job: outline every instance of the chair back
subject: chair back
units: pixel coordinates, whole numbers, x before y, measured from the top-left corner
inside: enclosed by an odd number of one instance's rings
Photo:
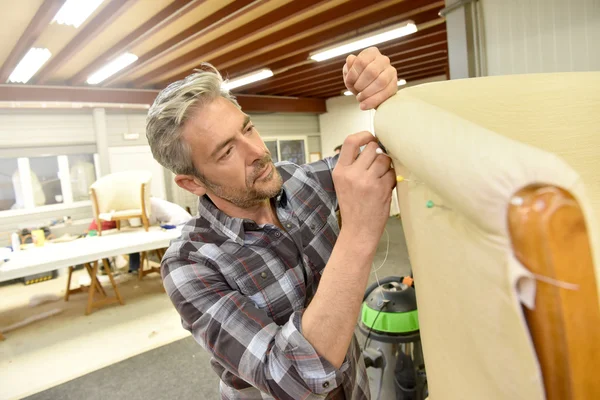
[[[600,272],[600,131],[600,73],[566,73],[493,77],[432,83],[404,89],[380,106],[375,116],[375,132],[394,160],[396,172],[407,179],[398,184],[400,211],[414,274],[430,399],[579,399],[600,398],[600,380],[595,376],[600,358],[600,306],[597,283]]]

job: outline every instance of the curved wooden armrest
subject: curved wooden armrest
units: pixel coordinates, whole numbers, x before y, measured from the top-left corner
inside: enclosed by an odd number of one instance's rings
[[[575,291],[538,280],[535,299],[535,308],[531,310],[523,308],[542,371],[547,400],[577,400],[600,399],[600,380],[598,376],[600,364],[600,313],[596,281],[590,244],[584,216],[578,203],[570,193],[560,188],[552,186],[535,185],[520,190],[513,199],[521,198],[509,206],[508,223],[513,249],[518,260],[532,272],[552,279],[577,285]]]

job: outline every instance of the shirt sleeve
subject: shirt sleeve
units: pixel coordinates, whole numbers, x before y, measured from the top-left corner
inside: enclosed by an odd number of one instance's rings
[[[333,209],[337,211],[339,207],[333,181],[332,173],[338,161],[339,155],[332,157],[328,157],[312,163],[303,165],[302,167],[310,177],[316,180],[321,188],[323,188],[332,204],[333,204]]]
[[[162,263],[163,282],[166,290],[181,317],[184,328],[190,330],[195,339],[227,370],[262,391],[278,399],[291,399],[310,398],[312,394],[324,396],[342,384],[342,374],[349,366],[347,359],[338,370],[319,355],[302,334],[301,325],[302,312],[294,312],[286,323],[279,327],[263,310],[257,308],[251,300],[229,286],[224,277],[206,260],[185,260],[167,255]]]

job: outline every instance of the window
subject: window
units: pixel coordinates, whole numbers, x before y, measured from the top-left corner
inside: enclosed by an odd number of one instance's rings
[[[304,136],[300,137],[286,137],[285,139],[269,138],[262,138],[271,153],[273,162],[284,161],[289,161],[299,165],[307,163],[307,138]]]
[[[30,173],[31,185],[33,186],[34,206],[38,206],[63,203],[64,199],[59,174],[59,166],[57,157],[48,156],[46,157],[35,157],[29,158]]]
[[[299,165],[306,164],[306,146],[304,140],[280,140],[279,143],[281,158],[283,160],[289,161]]]
[[[73,201],[78,201],[89,200],[89,186],[96,181],[96,173],[94,159],[94,154],[75,154],[67,156],[71,186]]]
[[[0,157],[0,212],[19,209],[26,210],[47,206],[64,204],[69,205],[76,202],[89,201],[89,188],[99,175],[97,169],[97,154],[83,153],[79,154],[57,155],[49,155],[13,158],[6,158]]]
[[[13,183],[13,178],[18,172],[18,162],[16,158],[0,158],[0,211],[8,210],[16,208],[16,196]]]
[[[278,151],[277,140],[264,140],[265,144],[271,154],[273,162],[276,163],[279,161]]]

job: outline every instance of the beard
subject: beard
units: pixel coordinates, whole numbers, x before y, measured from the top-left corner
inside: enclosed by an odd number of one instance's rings
[[[282,180],[281,176],[273,164],[270,154],[266,154],[261,160],[256,161],[252,173],[246,177],[245,188],[232,187],[212,182],[203,177],[199,177],[203,182],[208,191],[240,208],[249,208],[276,196],[280,192],[282,185]],[[260,179],[257,179],[265,170],[269,165],[271,170],[267,176]]]

